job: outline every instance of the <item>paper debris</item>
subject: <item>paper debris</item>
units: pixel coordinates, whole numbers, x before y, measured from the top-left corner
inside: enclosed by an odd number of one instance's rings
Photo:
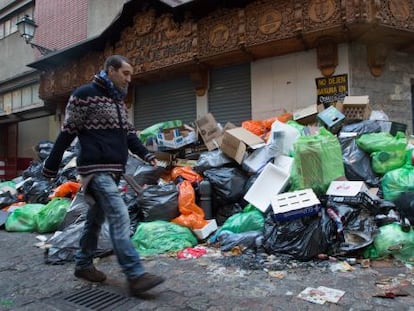
[[[320,286],[317,288],[308,287],[300,293],[297,297],[304,300],[314,303],[319,304],[323,304],[327,302],[337,303],[340,299],[345,293],[344,291],[326,287],[322,286]]]

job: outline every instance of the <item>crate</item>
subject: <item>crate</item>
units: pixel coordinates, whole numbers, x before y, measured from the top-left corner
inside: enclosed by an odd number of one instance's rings
[[[272,217],[274,221],[288,221],[303,217],[312,215],[316,214],[320,211],[321,207],[321,203],[312,189],[305,189],[296,191],[283,193],[276,196],[271,199],[271,203],[273,211]]]
[[[349,205],[355,207],[361,207],[365,208],[369,210],[375,210],[377,207],[378,201],[373,198],[366,193],[364,192],[359,192],[357,195],[353,196],[343,196],[325,195],[321,197],[321,201],[328,206],[334,204],[342,204]]]

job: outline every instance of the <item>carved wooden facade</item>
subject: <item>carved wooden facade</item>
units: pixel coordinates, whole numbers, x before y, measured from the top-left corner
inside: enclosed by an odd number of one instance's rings
[[[191,11],[182,22],[178,24],[171,13],[156,14],[155,10],[150,8],[135,14],[133,25],[123,29],[119,40],[114,44],[107,44],[103,51],[89,53],[78,59],[70,60],[62,66],[46,69],[41,76],[40,97],[46,100],[52,100],[68,94],[77,86],[91,80],[93,74],[99,70],[107,56],[114,53],[125,55],[130,59],[134,68],[134,82],[153,77],[157,78],[176,72],[186,72],[192,77],[198,94],[203,94],[207,82],[205,76],[209,67],[244,62],[255,59],[285,54],[313,48],[317,49],[317,64],[323,75],[328,76],[334,72],[338,62],[337,53],[337,43],[351,41],[358,41],[367,44],[368,58],[367,62],[373,75],[380,76],[389,48],[410,51],[414,48],[410,44],[414,38],[414,2],[406,0],[287,0],[283,1],[267,0],[251,1],[242,8],[220,8],[197,20],[191,18]]]

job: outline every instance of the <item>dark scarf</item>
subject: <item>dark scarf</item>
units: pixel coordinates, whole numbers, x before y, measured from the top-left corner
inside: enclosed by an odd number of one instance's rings
[[[102,69],[99,73],[94,76],[94,82],[100,85],[103,85],[107,89],[110,94],[110,96],[114,99],[118,101],[121,101],[126,97],[127,93],[123,91],[116,88],[112,81],[109,79],[107,73],[103,70]]]

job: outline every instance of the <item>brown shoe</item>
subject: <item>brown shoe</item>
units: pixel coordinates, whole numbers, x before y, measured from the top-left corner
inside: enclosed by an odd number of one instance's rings
[[[76,277],[84,279],[91,282],[102,282],[106,280],[106,275],[102,272],[98,270],[93,265],[87,268],[75,268],[75,270],[74,274]]]
[[[129,286],[129,290],[131,295],[138,295],[164,282],[165,280],[164,278],[159,276],[148,273],[145,273],[135,278],[129,279],[128,280]]]

